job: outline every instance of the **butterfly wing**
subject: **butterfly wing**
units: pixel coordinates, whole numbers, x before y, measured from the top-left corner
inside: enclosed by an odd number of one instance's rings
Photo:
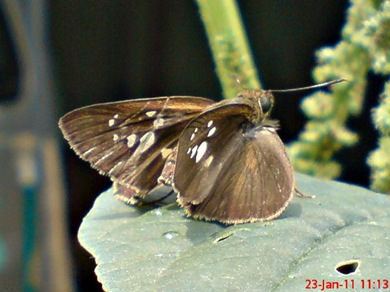
[[[294,183],[293,169],[287,156],[282,142],[276,133],[275,128],[266,122],[256,127],[250,121],[250,116],[256,110],[251,106],[244,104],[240,99],[224,105],[218,106],[203,113],[189,123],[180,137],[173,186],[178,193],[179,203],[185,207],[188,215],[197,218],[216,221],[231,224],[274,219],[286,208],[293,195]]]
[[[89,106],[72,111],[60,119],[59,126],[74,151],[83,159],[87,161],[103,175],[107,175],[115,182],[119,189],[131,188],[123,193],[122,201],[128,199],[131,204],[131,199],[136,196],[142,198],[157,186],[157,179],[163,168],[165,160],[177,143],[178,138],[187,123],[214,101],[199,97],[178,96],[174,97],[164,97],[123,101]]]

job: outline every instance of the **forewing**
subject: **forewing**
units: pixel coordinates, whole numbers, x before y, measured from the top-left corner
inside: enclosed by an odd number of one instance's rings
[[[83,159],[87,161],[102,174],[107,175],[122,187],[128,187],[133,190],[132,194],[142,197],[157,186],[157,179],[161,172],[166,158],[177,144],[178,137],[188,122],[215,101],[198,97],[164,97],[99,104],[78,109],[67,114],[60,119],[59,126],[74,151]]]
[[[249,105],[240,102],[242,100],[231,100],[216,104],[216,107],[209,109],[190,122],[180,136],[173,181],[174,188],[180,193],[179,198],[181,202],[189,202],[197,204],[203,201],[211,192],[214,184],[217,183],[218,176],[222,168],[225,167],[227,159],[239,146],[228,142],[234,138],[238,133],[242,133],[243,128],[251,126],[246,114],[252,112],[253,108]]]
[[[293,195],[294,185],[293,169],[285,152],[284,146],[272,126],[260,126],[254,129],[243,116],[233,114],[225,116],[211,112],[207,114],[203,114],[195,119],[187,126],[179,140],[179,146],[174,178],[174,187],[179,193],[179,202],[185,207],[188,214],[196,218],[218,221],[229,224],[275,219],[286,208]],[[211,119],[217,130],[214,134],[208,137],[210,129],[207,125]],[[199,145],[194,153],[192,151],[195,146],[204,142],[208,143],[205,152],[199,151]],[[192,140],[191,135],[195,132],[195,128],[199,129]],[[230,112],[235,112],[234,108],[228,107]],[[197,136],[202,127],[201,134]],[[186,144],[182,141],[190,141]]]

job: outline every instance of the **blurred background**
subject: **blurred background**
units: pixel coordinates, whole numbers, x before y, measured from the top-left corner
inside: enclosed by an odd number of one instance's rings
[[[82,220],[99,194],[110,186],[110,181],[93,170],[70,150],[57,127],[59,117],[72,109],[96,103],[136,98],[172,95],[190,95],[221,99],[221,91],[196,3],[192,1],[174,0],[156,1],[134,0],[97,1],[87,0],[2,0],[0,8],[0,163],[1,167],[0,224],[0,291],[19,291],[49,290],[51,286],[64,291],[102,290],[93,272],[95,265],[94,259],[78,244],[77,232]],[[314,52],[322,46],[332,46],[338,42],[345,19],[349,1],[309,0],[284,1],[266,0],[238,1],[254,57],[263,85],[266,89],[281,89],[312,85],[311,70],[315,64]],[[377,104],[376,98],[381,90],[382,80],[372,74],[363,113],[349,121],[349,126],[360,134],[360,142],[352,149],[345,149],[337,154],[344,167],[340,180],[368,187],[369,175],[366,159],[368,152],[376,146],[376,132],[371,122],[370,109]],[[277,96],[272,118],[280,120],[282,140],[287,144],[297,137],[305,122],[299,106],[304,93]]]

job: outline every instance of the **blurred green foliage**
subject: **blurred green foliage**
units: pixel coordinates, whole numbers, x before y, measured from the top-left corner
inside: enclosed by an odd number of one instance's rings
[[[348,118],[361,114],[367,84],[368,72],[372,71],[383,76],[387,77],[390,72],[390,1],[375,1],[353,0],[347,12],[347,21],[342,31],[342,40],[334,47],[321,49],[317,53],[318,64],[313,71],[314,79],[318,82],[340,78],[346,78],[348,82],[334,86],[331,93],[317,92],[305,98],[302,103],[302,109],[309,119],[298,140],[290,145],[289,153],[296,170],[321,177],[332,178],[339,177],[341,170],[341,165],[333,159],[334,154],[342,148],[353,146],[358,140],[357,135],[347,127]],[[390,192],[390,147],[386,147],[389,132],[390,116],[390,108],[388,98],[389,86],[385,85],[387,89],[383,94],[382,103],[374,112],[374,122],[381,135],[378,149],[370,155],[368,162],[372,169],[372,189],[384,192]]]

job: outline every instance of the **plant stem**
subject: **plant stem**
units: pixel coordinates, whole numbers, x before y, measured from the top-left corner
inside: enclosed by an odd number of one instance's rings
[[[238,6],[235,0],[197,0],[200,12],[206,31],[214,60],[216,65],[216,69],[223,91],[224,98],[230,98],[236,96],[237,92],[243,89],[238,85],[235,77],[237,77],[243,87],[252,88],[261,88],[258,76],[250,51],[240,14],[238,10]]]

